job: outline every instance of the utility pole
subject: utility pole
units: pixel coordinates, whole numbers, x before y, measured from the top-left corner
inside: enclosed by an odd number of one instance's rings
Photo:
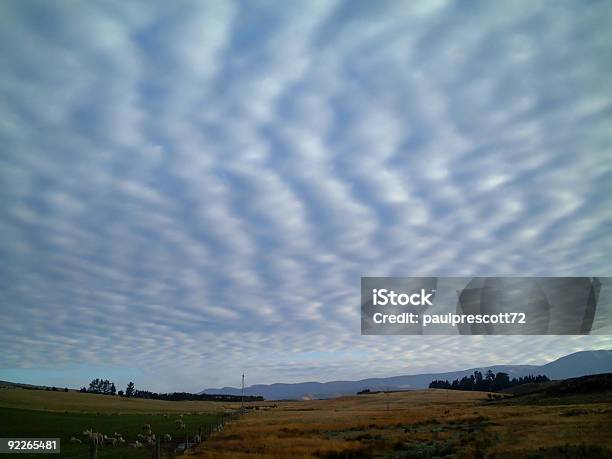
[[[241,398],[241,412],[243,412],[244,408],[244,372],[242,375],[242,381]]]
[[[387,388],[387,392],[385,393],[386,397],[385,396],[386,400],[386,408],[388,412],[389,410],[389,390],[391,389]]]

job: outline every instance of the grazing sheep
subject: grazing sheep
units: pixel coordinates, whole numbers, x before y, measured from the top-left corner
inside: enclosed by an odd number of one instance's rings
[[[70,442],[73,443],[81,444],[82,442],[81,440],[75,437],[71,437]]]
[[[142,429],[145,430],[151,430],[151,425],[149,424],[144,424]]]
[[[82,432],[83,435],[88,437],[90,438],[93,432],[92,433],[92,429],[87,429]]]
[[[194,444],[195,443],[199,443],[201,442],[201,438],[200,435],[195,435],[193,439]]]
[[[137,437],[138,440],[144,440],[145,438],[145,436],[141,434],[138,434]]]
[[[121,444],[125,444],[126,442],[126,441],[123,437],[119,437],[118,440],[119,443]]]
[[[163,439],[165,442],[169,442],[173,439],[172,438],[170,434],[165,434],[163,438]]]
[[[150,436],[152,435],[152,431],[151,429],[147,429],[146,431],[145,429],[144,435],[146,436]]]
[[[129,444],[129,447],[134,448],[139,448],[143,446],[142,442],[141,444],[138,440],[134,442]]]

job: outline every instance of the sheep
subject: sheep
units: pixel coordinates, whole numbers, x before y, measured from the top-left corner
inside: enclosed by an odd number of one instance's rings
[[[81,444],[82,442],[81,440],[75,437],[71,437],[70,442],[73,443]]]
[[[137,440],[134,442],[129,444],[129,447],[134,448],[139,448],[143,446],[144,445]]]
[[[166,433],[163,438],[164,441],[166,442],[170,442],[172,439],[171,435]]]
[[[90,438],[93,432],[92,433],[92,429],[87,429],[82,432],[83,435]]]
[[[196,443],[200,443],[201,441],[201,436],[199,435],[195,435],[193,439],[193,442]]]
[[[144,440],[145,438],[146,437],[142,434],[137,434],[137,439],[140,440]]]
[[[121,444],[125,444],[126,442],[126,441],[123,437],[119,437],[118,440],[119,443]]]
[[[118,443],[118,442],[117,438],[111,437],[109,440],[110,444],[114,447],[116,447]]]
[[[151,425],[149,424],[144,424],[142,430],[151,430]]]
[[[148,429],[144,431],[144,435],[147,436],[151,436],[152,434],[152,430],[150,429]]]

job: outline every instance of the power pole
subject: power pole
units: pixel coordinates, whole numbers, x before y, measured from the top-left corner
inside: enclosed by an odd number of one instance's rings
[[[241,412],[243,412],[244,408],[244,372],[242,375],[242,381],[241,398]]]
[[[388,412],[389,410],[389,387],[388,390],[385,395],[386,395],[386,408]]]

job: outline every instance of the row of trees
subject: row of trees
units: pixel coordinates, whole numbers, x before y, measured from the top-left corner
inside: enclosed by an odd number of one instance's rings
[[[79,392],[86,392],[99,394],[110,395],[117,395],[116,387],[114,383],[108,380],[104,380],[97,378],[90,382],[89,388],[82,387]]]
[[[490,370],[484,375],[480,371],[476,370],[473,375],[465,376],[460,379],[455,379],[452,383],[447,380],[434,380],[429,384],[429,388],[435,388],[459,390],[470,391],[485,391],[494,392],[503,390],[518,385],[530,383],[541,383],[549,381],[549,378],[543,375],[539,375],[535,376],[531,375],[511,379],[507,373],[502,372],[494,373]]]
[[[232,395],[210,394],[196,394],[183,392],[163,393],[159,393],[143,390],[137,390],[133,382],[129,382],[124,393],[121,389],[117,393],[115,384],[112,381],[96,378],[89,383],[89,388],[82,387],[79,392],[109,395],[116,395],[126,397],[163,400],[178,401],[200,400],[207,401],[242,401],[262,401],[265,399],[260,396],[244,396],[244,397]]]
[[[197,394],[181,392],[165,393],[158,393],[141,390],[135,390],[133,397],[149,399],[153,399],[175,401],[185,401],[192,400],[213,401],[238,402],[242,400],[247,401],[262,401],[265,399],[261,396],[245,396],[218,394]]]

